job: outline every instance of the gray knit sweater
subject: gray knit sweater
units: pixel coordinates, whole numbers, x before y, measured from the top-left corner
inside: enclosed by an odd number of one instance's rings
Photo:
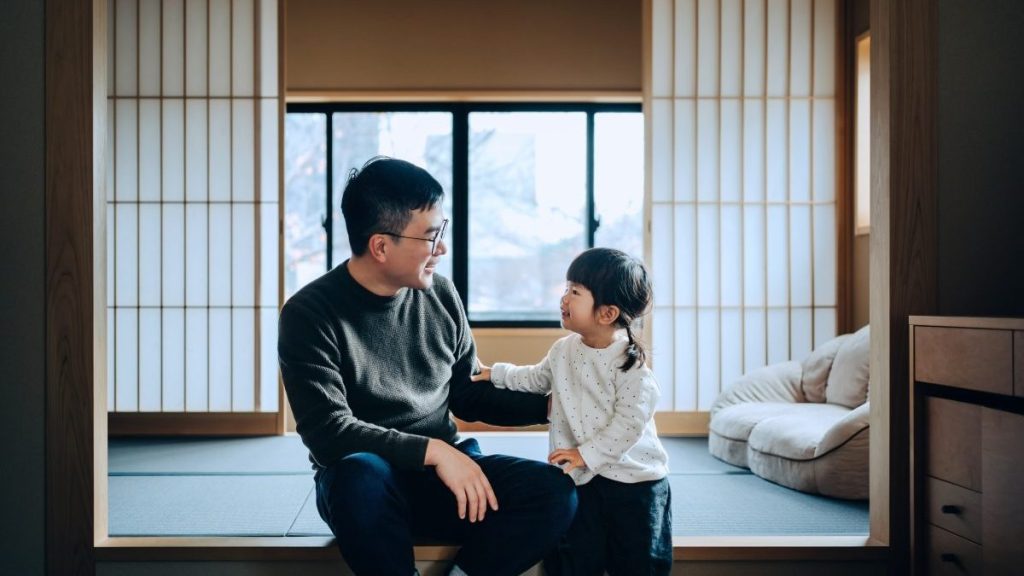
[[[322,467],[357,451],[377,454],[399,469],[422,469],[428,438],[437,438],[453,444],[457,438],[456,429],[448,410],[467,422],[481,420],[500,425],[520,425],[546,422],[546,397],[498,389],[487,383],[473,383],[468,379],[475,367],[475,347],[463,306],[449,279],[436,275],[431,290],[404,289],[391,298],[375,295],[356,282],[348,272],[347,261],[297,292],[285,305],[280,315],[278,353],[285,389],[296,420],[297,430],[308,450],[314,467]]]

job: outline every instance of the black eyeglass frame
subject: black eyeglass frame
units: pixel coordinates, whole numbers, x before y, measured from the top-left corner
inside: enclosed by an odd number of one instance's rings
[[[436,253],[438,243],[444,239],[444,236],[448,228],[449,218],[444,218],[440,227],[433,238],[428,238],[407,236],[395,233],[387,232],[377,232],[380,234],[388,235],[394,237],[400,238],[421,240],[431,242],[431,253],[432,255]]]

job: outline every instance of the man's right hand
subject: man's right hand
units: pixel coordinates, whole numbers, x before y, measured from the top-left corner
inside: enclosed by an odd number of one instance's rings
[[[467,519],[467,508],[470,522],[483,521],[488,505],[494,510],[498,511],[498,502],[489,481],[479,466],[468,456],[443,441],[431,438],[428,442],[424,465],[435,466],[437,475],[456,497],[460,519]]]

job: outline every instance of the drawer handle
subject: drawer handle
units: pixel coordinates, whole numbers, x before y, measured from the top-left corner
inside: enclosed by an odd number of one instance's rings
[[[961,510],[961,506],[951,505],[943,505],[941,508],[941,512],[944,514],[960,514]]]

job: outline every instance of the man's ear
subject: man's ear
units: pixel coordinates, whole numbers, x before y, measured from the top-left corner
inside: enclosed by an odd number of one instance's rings
[[[599,307],[597,317],[600,324],[607,325],[615,324],[620,314],[620,309],[614,305],[603,305]]]
[[[381,263],[386,261],[390,247],[384,235],[380,234],[374,234],[369,238],[368,247],[368,252],[373,259]]]

